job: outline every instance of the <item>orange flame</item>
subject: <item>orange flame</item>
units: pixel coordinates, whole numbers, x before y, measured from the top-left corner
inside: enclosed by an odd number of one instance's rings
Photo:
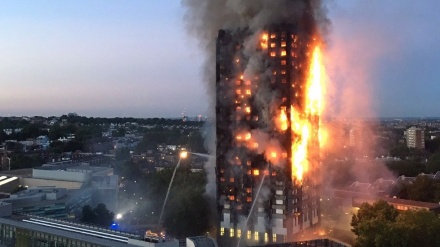
[[[254,169],[253,172],[254,176],[259,176],[260,175],[260,171],[258,169]]]
[[[251,113],[251,107],[246,107],[245,110],[246,113]]]
[[[292,144],[292,179],[297,181],[297,182],[301,183],[303,179],[303,174],[308,171],[309,164],[307,155],[307,151],[310,128],[311,127],[307,120],[302,117],[297,109],[292,105],[291,114],[291,118],[293,137],[297,139]]]
[[[323,107],[323,91],[324,93],[323,79],[325,74],[320,47],[317,44],[313,49],[308,75],[306,83],[304,109],[302,115],[299,106],[293,105],[291,107],[291,128],[293,141],[292,144],[292,179],[301,185],[305,175],[310,169],[313,161],[309,152],[309,151],[316,152],[318,151],[320,141],[322,141],[324,135],[320,132],[320,116],[322,115]]]
[[[277,122],[278,129],[282,131],[286,131],[287,130],[289,126],[287,114],[287,110],[286,107],[281,107],[281,109],[278,117],[276,122]]]
[[[269,37],[267,33],[265,33],[262,35],[261,42],[260,44],[263,49],[267,49],[268,47],[268,41]]]
[[[248,141],[250,140],[252,136],[251,137],[251,133],[246,133],[245,136],[245,140]]]
[[[323,64],[321,51],[319,46],[316,46],[313,51],[312,61],[310,69],[309,76],[307,83],[307,94],[306,111],[311,115],[317,116],[321,115],[322,111],[323,99],[323,88],[322,81],[323,75],[324,70],[322,64]]]
[[[245,140],[243,141],[250,141],[252,137],[251,133],[247,132],[248,133],[240,133],[236,135],[236,139],[239,141]]]

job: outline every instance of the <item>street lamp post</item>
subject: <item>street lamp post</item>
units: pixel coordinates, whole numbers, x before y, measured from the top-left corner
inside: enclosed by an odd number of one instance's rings
[[[11,168],[11,158],[10,157],[6,157],[8,160],[8,170],[12,169]]]

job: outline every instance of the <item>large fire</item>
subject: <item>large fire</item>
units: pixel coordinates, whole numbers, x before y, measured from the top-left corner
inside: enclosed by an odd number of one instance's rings
[[[300,85],[292,84],[293,92],[291,96],[293,100],[289,109],[285,106],[280,106],[273,121],[274,121],[277,129],[281,133],[287,133],[291,132],[292,143],[290,164],[292,181],[301,186],[306,173],[313,169],[313,168],[318,161],[316,157],[319,155],[319,148],[325,138],[325,134],[321,127],[321,118],[324,106],[324,83],[325,73],[320,44],[314,39],[307,56],[308,61],[306,61],[308,70],[303,81]],[[288,160],[287,153],[285,153],[269,141],[265,141],[264,150],[266,160],[274,164],[280,163],[281,159]],[[238,107],[237,111],[241,112],[246,115],[252,114],[252,110],[246,103],[248,98],[243,95],[251,95],[251,88],[239,86],[236,90],[237,95],[241,96],[244,107]],[[240,131],[236,136],[236,140],[246,144],[248,148],[255,151],[259,148],[259,144],[249,132]],[[269,34],[263,33],[261,37],[260,47],[266,52],[269,45]],[[241,75],[239,85],[246,81],[243,75]],[[274,43],[270,43],[271,48],[275,48]],[[286,47],[283,42],[280,47]],[[281,52],[280,57],[285,56]]]
[[[297,102],[300,104],[291,106],[291,128],[293,141],[291,149],[292,155],[291,169],[292,171],[292,180],[296,181],[299,185],[303,182],[304,174],[308,172],[313,161],[309,152],[311,151],[315,153],[315,154],[319,152],[319,145],[322,138],[320,127],[320,116],[322,115],[323,107],[323,98],[324,87],[323,79],[325,73],[322,58],[322,53],[319,45],[314,45],[312,52],[309,69],[307,77],[304,102]],[[303,109],[299,106],[302,104],[304,105]]]
[[[322,112],[323,94],[323,85],[322,81],[323,75],[322,56],[321,51],[319,46],[317,45],[313,50],[312,58],[306,90],[307,94],[306,103],[306,113],[312,116],[320,116]]]

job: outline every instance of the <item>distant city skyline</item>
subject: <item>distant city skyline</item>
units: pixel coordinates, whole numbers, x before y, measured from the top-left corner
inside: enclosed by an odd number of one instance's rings
[[[123,1],[109,0],[104,3],[96,0],[62,2],[45,0],[29,1],[1,1],[0,6],[0,80],[2,86],[0,93],[0,116],[55,116],[75,112],[82,116],[111,117],[179,117],[184,111],[188,116],[207,115],[209,99],[201,75],[203,55],[197,46],[197,42],[186,33],[183,21],[184,10],[179,1]],[[328,35],[329,72],[334,84],[334,102],[338,103],[345,92],[356,98],[368,92],[371,111],[364,114],[384,117],[440,117],[440,83],[440,71],[437,67],[440,60],[440,47],[436,44],[440,38],[438,30],[440,2],[345,0],[333,0],[328,5],[331,26]],[[332,67],[332,59],[338,64],[337,68]],[[356,110],[356,99],[350,102]],[[355,86],[362,80],[363,87]]]

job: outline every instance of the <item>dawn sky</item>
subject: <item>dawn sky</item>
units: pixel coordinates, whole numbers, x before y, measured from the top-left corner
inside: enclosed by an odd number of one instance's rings
[[[186,34],[182,18],[184,11],[178,0],[145,1],[91,0],[64,1],[36,0],[4,0],[0,4],[0,116],[40,115],[47,116],[76,112],[81,115],[89,116],[178,117],[184,110],[189,117],[206,113],[208,101],[200,71],[203,58],[194,40]],[[440,116],[440,72],[438,68],[440,57],[440,28],[440,1],[372,0],[331,0],[328,6],[330,19],[332,23],[328,37],[330,54],[340,54],[344,49],[344,64],[337,69],[347,71],[334,75],[335,93],[350,83],[350,78],[362,78],[364,86],[368,84],[369,98],[374,114],[381,116]]]

